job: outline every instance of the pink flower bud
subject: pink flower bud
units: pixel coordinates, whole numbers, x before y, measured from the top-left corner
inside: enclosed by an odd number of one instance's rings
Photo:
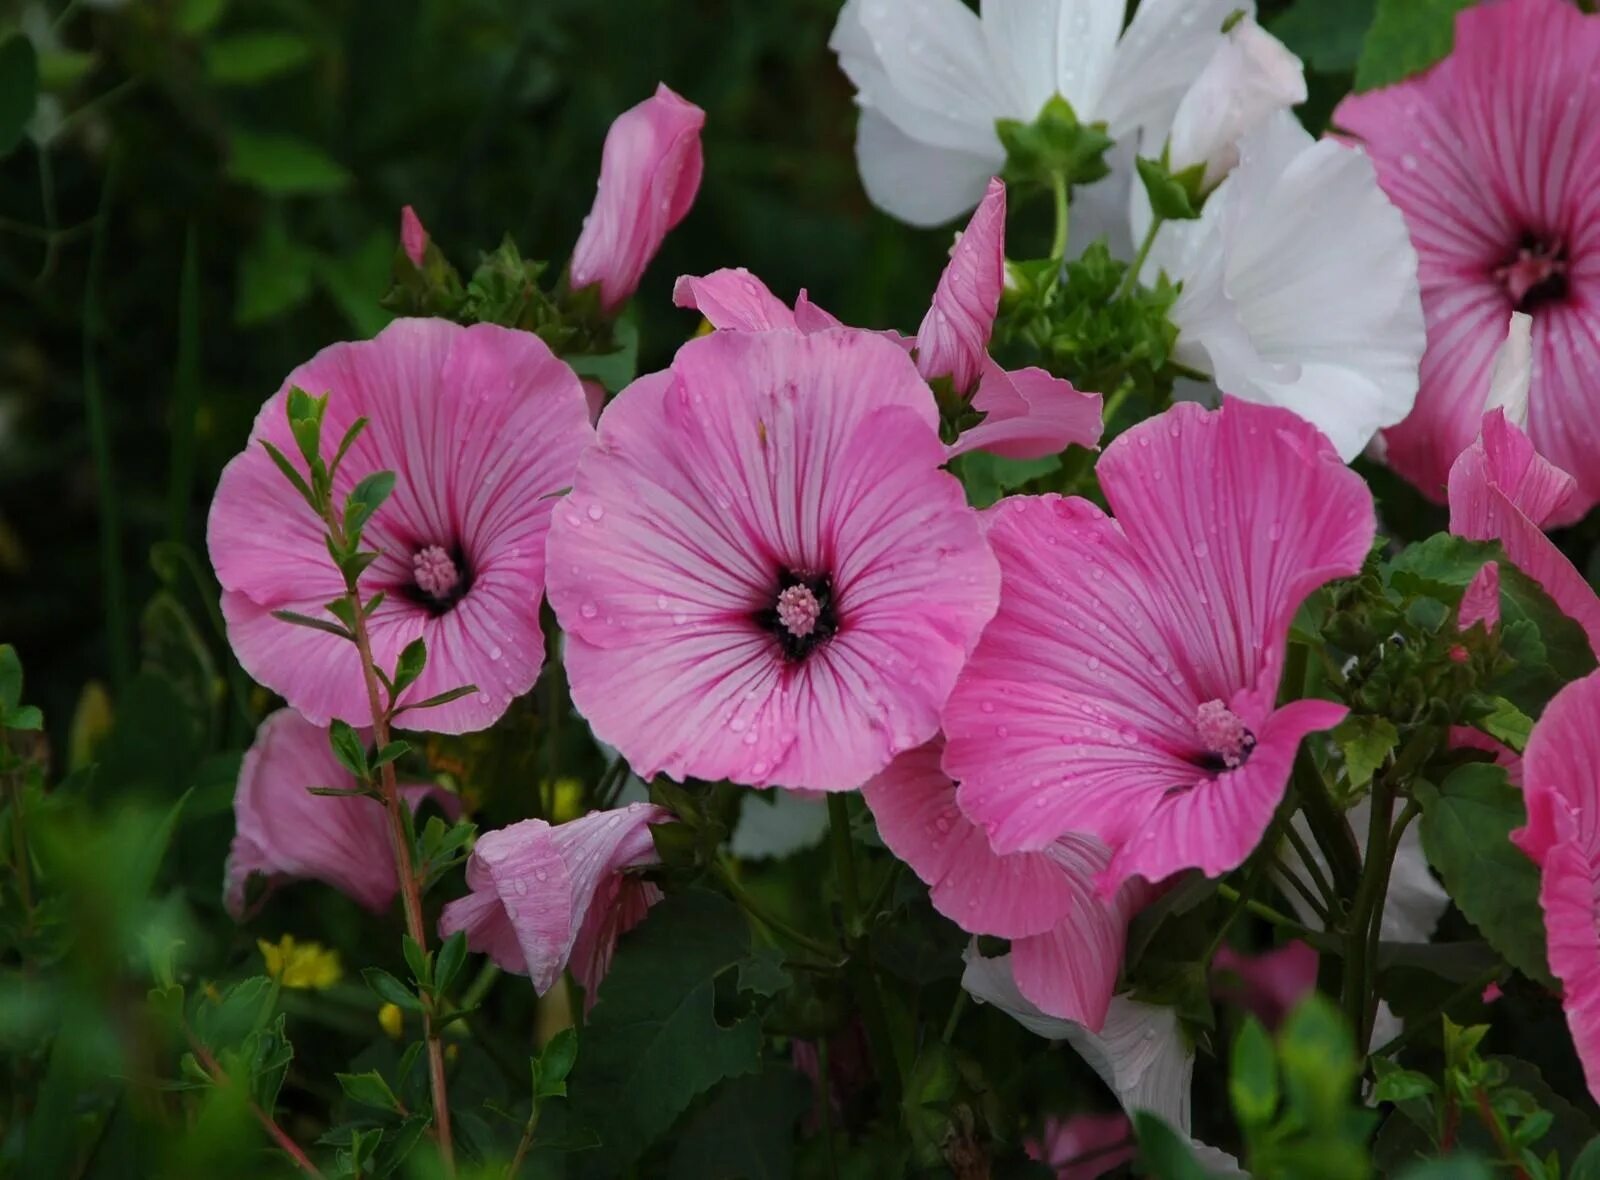
[[[703,158],[700,135],[705,113],[662,84],[655,95],[620,115],[606,136],[596,198],[575,247],[569,267],[569,283],[575,291],[599,283],[603,310],[613,311],[633,294],[642,274],[669,231],[683,219],[692,204],[702,176]]]
[[[427,231],[411,205],[405,205],[401,211],[401,224],[400,235],[402,245],[407,256],[415,267],[422,268],[430,239]]]
[[[1004,280],[1005,186],[999,179],[992,179],[982,200],[952,252],[917,336],[919,370],[927,380],[949,376],[957,392],[965,394],[977,383],[988,356],[987,350]]]

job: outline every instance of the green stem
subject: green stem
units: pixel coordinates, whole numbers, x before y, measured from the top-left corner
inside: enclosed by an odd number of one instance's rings
[[[859,890],[849,829],[848,802],[843,794],[835,792],[827,796],[831,840],[842,904],[844,908],[847,937],[853,939],[857,936],[860,904]]]
[[[828,1036],[824,1034],[817,1039],[817,1096],[819,1127],[824,1143],[830,1178],[838,1180],[839,1173],[835,1152],[832,1122],[832,1105],[830,1059]]]
[[[941,1039],[943,1043],[947,1045],[951,1043],[956,1029],[967,1005],[968,997],[967,991],[963,988],[958,990],[956,999],[944,1027]]]
[[[1241,905],[1245,911],[1294,936],[1321,950],[1333,950],[1337,949],[1330,938],[1323,932],[1313,930],[1268,905],[1246,897],[1238,890],[1220,881],[1216,887],[1218,895],[1225,900]]]
[[[1055,226],[1050,256],[1056,264],[1055,277],[1059,277],[1060,266],[1065,258],[1069,237],[1070,212],[1069,197],[1069,188],[1066,176],[1060,172],[1054,172],[1051,177],[1055,216]]]
[[[1132,291],[1147,260],[1157,235],[1164,223],[1165,219],[1152,213],[1152,219],[1138,248],[1134,258],[1117,289],[1114,298],[1121,299]]]
[[[838,950],[805,933],[777,916],[745,888],[726,863],[718,863],[718,874],[733,899],[754,921],[828,963],[837,963],[840,957]]]

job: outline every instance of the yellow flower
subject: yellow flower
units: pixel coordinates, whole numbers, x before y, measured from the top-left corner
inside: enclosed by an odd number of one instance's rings
[[[549,822],[560,823],[575,819],[584,814],[583,786],[577,779],[564,778],[554,781],[552,792],[552,814]]]
[[[400,1039],[403,1032],[403,1015],[401,1009],[394,1003],[385,1003],[380,1008],[378,1014],[378,1021],[383,1031],[392,1039]]]
[[[291,935],[284,934],[276,945],[260,939],[258,945],[263,957],[267,974],[286,988],[322,990],[331,987],[342,979],[342,968],[337,951],[313,942],[297,944]]]

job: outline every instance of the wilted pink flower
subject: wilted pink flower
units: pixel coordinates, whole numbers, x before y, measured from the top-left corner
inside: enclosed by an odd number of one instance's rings
[[[978,386],[971,398],[971,406],[985,415],[980,423],[965,430],[946,452],[951,457],[979,448],[1013,459],[1037,458],[1059,452],[1072,444],[1094,449],[1102,433],[1101,395],[1082,393],[1066,381],[1035,367],[1007,372],[984,353],[981,359],[967,358],[978,365]],[[747,269],[723,269],[706,276],[680,276],[673,295],[677,306],[698,310],[716,329],[740,331],[789,330],[810,333],[840,326],[840,322],[801,292],[793,312]],[[891,331],[878,333],[908,349],[917,343],[924,373],[930,372],[923,359],[921,338],[914,342]],[[951,270],[961,260],[952,259]]]
[[[1579,493],[1573,478],[1538,454],[1528,436],[1507,420],[1504,410],[1496,408],[1481,416],[1480,436],[1458,456],[1449,473],[1450,532],[1474,540],[1500,540],[1510,561],[1542,586],[1557,606],[1583,628],[1593,648],[1600,653],[1600,599],[1584,577],[1541,529],[1543,525],[1566,514]]]
[[[944,709],[945,770],[960,782],[961,809],[985,827],[996,851],[1038,850],[1071,831],[1096,836],[1114,850],[1103,890],[1137,874],[1153,882],[1190,866],[1214,875],[1238,866],[1257,845],[1282,795],[1301,737],[1339,722],[1347,710],[1326,700],[1302,700],[1275,708],[1290,619],[1307,594],[1330,579],[1358,572],[1376,531],[1372,499],[1361,478],[1344,467],[1323,435],[1289,411],[1225,398],[1220,412],[1185,403],[1128,431],[1107,449],[1097,469],[1116,520],[1081,498],[1019,497],[1004,501],[989,513],[988,537],[1002,568],[1001,605]]]
[[[1275,1028],[1302,998],[1315,990],[1319,963],[1318,953],[1305,942],[1293,941],[1279,948],[1254,954],[1246,954],[1226,945],[1219,948],[1212,961],[1213,990],[1222,997],[1232,1000],[1251,1012],[1269,1028]]]
[[[419,268],[423,266],[430,236],[412,206],[406,205],[401,210],[401,240],[404,251],[413,265]]]
[[[1098,840],[1070,832],[1038,851],[996,854],[982,831],[958,808],[956,784],[939,768],[944,742],[939,739],[901,755],[862,789],[884,843],[930,886],[930,899],[937,910],[968,932],[1011,939],[1011,962],[1019,992],[1044,1013],[1100,1031],[1120,969],[1128,920],[1149,893],[1143,884],[1129,882],[1112,902],[1099,897],[1094,878],[1108,864],[1110,853]]]
[[[396,472],[394,491],[366,526],[365,543],[382,554],[359,578],[363,595],[386,594],[368,623],[378,666],[392,669],[404,646],[421,636],[427,643],[427,668],[403,699],[414,702],[470,683],[479,691],[426,712],[428,729],[451,734],[485,728],[534,683],[544,655],[538,608],[544,579],[544,541],[556,493],[570,485],[580,449],[592,438],[579,379],[534,335],[489,325],[463,327],[438,319],[401,319],[370,341],[332,345],[295,371],[258,414],[247,447],[223,472],[208,520],[208,547],[220,583],[230,642],[245,670],[318,725],[338,717],[353,724],[371,723],[369,704],[356,647],[343,638],[273,618],[278,609],[326,619],[325,604],[343,594],[343,581],[324,546],[324,529],[260,444],[271,441],[305,473],[284,412],[289,388],[330,395],[323,427],[325,459],[358,416],[369,422],[340,465],[333,492],[339,504],[359,479],[382,469]]]
[[[606,136],[595,204],[586,218],[569,265],[569,284],[574,291],[599,283],[602,308],[612,312],[633,294],[643,273],[667,235],[687,214],[697,193],[704,165],[700,134],[705,118],[704,112],[661,83],[653,96],[617,117]]]
[[[1095,1180],[1115,1171],[1136,1157],[1132,1124],[1125,1113],[1118,1111],[1105,1113],[1085,1113],[1066,1118],[1048,1118],[1039,1137],[1025,1139],[1023,1145],[1027,1155],[1053,1169],[1057,1180]]]
[[[265,876],[270,885],[297,879],[315,879],[330,885],[372,910],[385,910],[398,890],[390,824],[383,805],[368,797],[316,795],[308,788],[359,789],[358,781],[334,758],[327,730],[314,725],[287,707],[265,718],[242,762],[234,803],[236,831],[227,860],[224,897],[226,909],[237,920],[245,916],[247,883],[252,876]],[[426,785],[402,786],[402,794],[413,809],[429,798],[453,818],[459,811],[459,800],[447,791]]]
[[[649,825],[671,821],[670,813],[652,804],[636,803],[610,812],[595,812],[557,826],[533,818],[480,836],[465,869],[470,894],[444,906],[438,927],[443,938],[465,929],[470,949],[487,955],[503,969],[530,977],[539,995],[550,989],[569,965],[592,1006],[599,983],[608,970],[617,938],[637,924],[661,895],[658,887],[627,870],[658,863]]]
[[[902,349],[872,334],[831,329],[808,336],[789,331],[715,333],[684,345],[668,370],[639,379],[608,407],[549,536],[550,598],[567,636],[565,657],[574,702],[601,739],[616,747],[639,773],[828,790],[850,790],[938,729],[938,710],[995,606],[999,574],[956,479],[937,469],[944,459],[929,391]]]
[[[957,394],[967,394],[976,384],[988,357],[988,347],[1004,283],[1004,250],[1007,190],[1001,180],[991,178],[985,195],[953,249],[916,337],[918,370],[929,380],[948,376]]]
[[[1476,437],[1487,375],[1512,309],[1532,314],[1535,364],[1529,422],[1538,451],[1577,476],[1582,491],[1555,522],[1575,520],[1600,498],[1600,466],[1592,461],[1600,443],[1600,386],[1593,374],[1600,361],[1600,204],[1593,199],[1600,186],[1600,20],[1563,0],[1508,0],[1469,6],[1457,16],[1453,53],[1429,72],[1386,88],[1348,97],[1335,112],[1334,123],[1361,139],[1378,168],[1382,185],[1405,215],[1416,250],[1429,338],[1415,410],[1386,434],[1388,462],[1431,498],[1440,499],[1451,463]]]
[[[1541,872],[1540,904],[1544,913],[1549,969],[1564,985],[1563,1007],[1592,1097],[1600,1100],[1600,727],[1600,672],[1567,685],[1551,700],[1533,730],[1526,749],[1524,794],[1528,811],[1528,826],[1512,833],[1512,840],[1536,862]]]

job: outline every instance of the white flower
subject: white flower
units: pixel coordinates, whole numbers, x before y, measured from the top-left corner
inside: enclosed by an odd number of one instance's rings
[[[1379,187],[1373,166],[1362,150],[1330,140],[1314,141],[1288,111],[1278,111],[1240,143],[1240,166],[1212,193],[1199,220],[1167,223],[1160,230],[1142,276],[1149,279],[1161,270],[1184,285],[1170,315],[1179,330],[1176,359],[1211,376],[1223,392],[1246,400],[1287,407],[1321,429],[1348,463],[1379,429],[1400,422],[1410,412],[1418,387],[1418,369],[1426,341],[1417,276],[1417,261],[1403,218]]]
[[[1221,24],[1236,9],[1254,10],[1251,0],[1143,0],[1125,32],[1126,0],[983,0],[981,18],[958,0],[847,0],[829,43],[856,89],[861,112],[856,154],[868,195],[879,208],[915,225],[936,225],[974,208],[1006,158],[994,122],[1003,117],[1031,122],[1056,93],[1067,100],[1082,123],[1104,121],[1114,139],[1142,132],[1147,142],[1164,143],[1180,99],[1222,41]]]
[[[1065,1040],[1100,1077],[1129,1114],[1148,1110],[1187,1137],[1191,1127],[1191,1083],[1195,1052],[1180,1028],[1175,1009],[1114,996],[1100,1032],[1092,1033],[1082,1025],[1046,1015],[1021,995],[1012,976],[1009,955],[987,959],[969,945],[961,986],[978,1001],[995,1005],[1033,1033],[1048,1040]],[[1232,1156],[1190,1139],[1196,1157],[1213,1177],[1245,1177]]]
[[[1168,166],[1175,173],[1203,164],[1202,192],[1214,189],[1239,162],[1238,141],[1277,112],[1306,101],[1307,91],[1302,63],[1290,50],[1246,15],[1234,23],[1178,106],[1168,144]]]

